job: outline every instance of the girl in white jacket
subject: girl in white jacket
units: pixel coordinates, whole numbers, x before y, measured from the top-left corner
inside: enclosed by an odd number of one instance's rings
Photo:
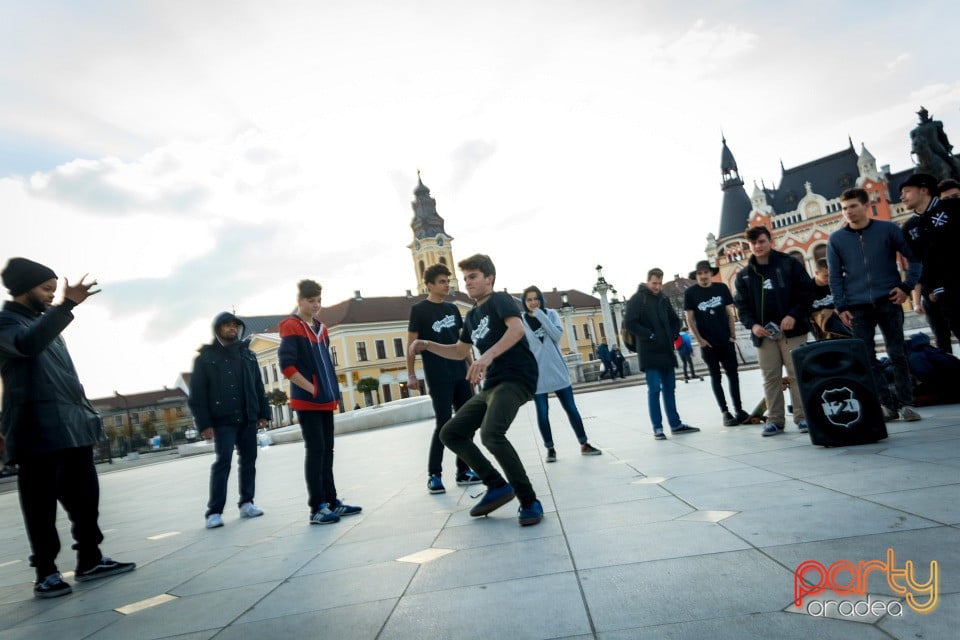
[[[521,315],[529,347],[537,361],[539,372],[537,389],[534,399],[538,424],[547,451],[546,462],[556,462],[556,456],[548,414],[548,394],[554,392],[566,414],[581,446],[581,455],[600,455],[601,451],[590,445],[578,410],[575,404],[568,370],[559,349],[559,342],[563,331],[559,315],[553,309],[546,309],[542,292],[535,286],[530,286],[523,292],[523,304],[525,313]]]

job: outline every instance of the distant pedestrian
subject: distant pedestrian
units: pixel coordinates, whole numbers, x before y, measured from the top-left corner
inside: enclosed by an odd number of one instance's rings
[[[421,357],[435,416],[435,428],[432,434],[428,457],[428,493],[441,494],[446,492],[442,480],[442,462],[444,447],[439,437],[440,430],[452,415],[454,409],[458,410],[473,394],[472,387],[466,377],[468,364],[472,362],[472,354],[464,362],[446,359],[429,352],[423,352]],[[411,306],[408,328],[408,345],[418,339],[428,339],[443,344],[456,344],[463,325],[461,313],[456,305],[446,300],[450,290],[450,271],[444,264],[435,264],[426,269],[423,278],[428,291],[427,298]],[[456,457],[456,481],[458,485],[479,484],[481,480],[460,457]],[[408,385],[418,387],[415,365],[416,356],[408,350],[407,357]]]
[[[613,365],[612,356],[608,345],[605,338],[603,338],[597,348],[597,358],[601,361],[603,370],[598,378],[602,379],[609,376],[612,381],[616,376],[616,371]]]
[[[535,525],[543,519],[543,507],[538,499],[521,460],[506,434],[520,407],[532,398],[537,388],[538,366],[527,342],[517,302],[507,293],[493,291],[497,271],[489,256],[478,254],[459,262],[467,292],[477,305],[467,314],[458,342],[452,345],[417,339],[408,348],[415,354],[427,351],[454,360],[464,360],[475,346],[481,355],[469,366],[467,377],[472,384],[482,384],[482,389],[462,406],[440,431],[441,442],[461,457],[478,473],[487,489],[481,500],[471,508],[470,515],[476,517],[487,515],[517,497],[520,502],[518,521],[521,526]],[[474,435],[479,429],[482,443],[495,457],[507,479],[493,466],[474,442]]]
[[[677,435],[696,432],[700,429],[682,423],[676,406],[675,391],[677,361],[674,352],[674,341],[679,334],[681,323],[669,300],[662,293],[663,271],[655,267],[648,272],[646,283],[638,285],[638,290],[628,301],[623,320],[624,325],[635,337],[641,371],[646,372],[648,409],[656,440],[665,440],[660,402],[662,396],[663,404],[672,433]]]
[[[713,393],[721,412],[723,425],[728,427],[748,423],[751,417],[743,408],[739,385],[736,343],[736,314],[731,293],[727,285],[713,280],[719,269],[705,260],[698,262],[690,277],[697,283],[685,290],[684,297],[685,317],[701,348],[701,355],[708,368]],[[726,374],[729,391],[734,408],[733,415],[729,410],[721,381],[721,366]]]
[[[674,346],[681,360],[683,369],[684,382],[688,383],[690,378],[704,380],[696,375],[694,363],[692,357],[694,352],[691,338],[686,327],[684,325],[674,342]]]
[[[322,525],[338,522],[341,517],[359,514],[363,508],[345,504],[338,498],[333,474],[334,448],[334,411],[338,410],[341,397],[338,381],[329,351],[329,337],[327,328],[319,319],[322,288],[318,282],[309,279],[298,282],[297,311],[279,323],[280,345],[278,351],[280,366],[285,377],[290,380],[290,407],[297,412],[305,448],[305,479],[308,493],[309,519],[310,524]]]
[[[25,258],[11,258],[2,272],[2,281],[12,297],[0,312],[0,369],[3,386],[2,415],[0,419],[0,454],[8,464],[19,464],[18,483],[21,510],[31,550],[30,563],[37,575],[33,594],[38,598],[53,598],[71,593],[72,589],[57,569],[56,558],[61,548],[56,522],[58,501],[70,519],[77,559],[74,579],[82,582],[133,571],[135,563],[115,561],[102,555],[99,545],[104,539],[98,524],[100,492],[92,447],[105,439],[101,419],[85,395],[61,333],[74,319],[73,310],[95,293],[96,280],[85,284],[85,276],[72,286],[65,277],[61,303],[53,305],[58,279],[50,268]]]
[[[239,511],[241,517],[249,518],[263,516],[263,511],[254,505],[256,462],[258,451],[257,431],[268,425],[271,414],[256,356],[249,348],[249,340],[244,340],[245,324],[232,313],[222,312],[213,321],[214,341],[202,347],[195,361],[190,380],[189,406],[201,435],[206,440],[214,439],[216,458],[211,468],[207,509],[205,516],[207,529],[222,527],[224,523],[222,517],[227,497],[227,486],[234,448],[239,456]]]
[[[616,343],[613,343],[610,348],[610,352],[613,365],[617,372],[617,374],[621,379],[625,377],[624,371],[626,359]]]
[[[805,434],[808,430],[792,358],[791,351],[807,342],[813,287],[811,279],[800,262],[789,255],[773,249],[771,233],[765,226],[754,226],[747,230],[747,239],[753,254],[745,267],[736,275],[734,300],[742,325],[751,330],[752,340],[757,349],[759,365],[763,381],[768,423],[762,429],[762,436],[772,436],[785,432],[785,404],[783,398],[783,369],[786,368],[793,405],[793,417],[800,432]]]
[[[554,392],[568,418],[580,445],[582,455],[600,455],[601,451],[589,444],[581,416],[576,406],[568,370],[559,349],[559,343],[563,330],[559,315],[555,310],[547,309],[541,289],[531,285],[523,293],[524,312],[521,317],[523,321],[527,342],[538,364],[538,381],[534,401],[539,429],[547,452],[545,460],[549,463],[556,461],[557,457],[548,415],[548,397],[550,392]]]

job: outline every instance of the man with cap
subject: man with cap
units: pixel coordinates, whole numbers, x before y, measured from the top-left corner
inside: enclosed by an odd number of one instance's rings
[[[189,405],[199,431],[204,439],[214,439],[216,459],[212,466],[209,487],[209,499],[205,516],[207,529],[223,527],[222,513],[227,499],[227,486],[234,447],[239,455],[239,511],[242,518],[263,516],[263,511],[254,504],[256,461],[258,449],[257,430],[266,427],[271,416],[257,359],[249,347],[249,340],[243,340],[244,323],[232,313],[222,312],[213,321],[214,341],[201,347],[195,362],[190,381]]]
[[[58,282],[56,274],[48,267],[25,258],[11,258],[2,272],[2,281],[12,297],[0,312],[0,366],[4,389],[0,427],[0,452],[10,464],[19,464],[18,485],[22,514],[32,553],[30,561],[36,572],[35,597],[52,598],[69,594],[73,588],[63,580],[55,561],[61,547],[56,525],[57,501],[64,507],[71,521],[77,559],[75,580],[86,581],[132,571],[136,564],[118,562],[102,555],[99,546],[104,539],[98,525],[99,487],[93,456],[93,445],[104,438],[100,417],[87,399],[61,334],[74,317],[72,310],[100,290],[91,290],[98,282],[84,283],[86,276],[73,286],[64,278],[63,300],[53,305]]]
[[[921,302],[925,307],[929,302],[939,306],[953,333],[960,339],[960,285],[957,281],[954,254],[960,244],[960,198],[940,198],[938,181],[931,175],[923,173],[913,173],[900,186],[901,202],[916,214],[904,223],[903,232],[910,247],[922,263],[922,273],[920,278]],[[942,345],[938,344],[939,348],[949,348],[949,344]]]
[[[750,415],[743,409],[739,386],[736,344],[736,315],[733,298],[727,285],[712,280],[719,270],[706,260],[700,260],[689,277],[697,283],[685,290],[684,297],[684,307],[687,324],[701,347],[703,360],[708,366],[713,392],[722,414],[723,425],[728,427],[748,423]],[[721,366],[726,373],[729,390],[736,414],[729,411],[721,382]]]

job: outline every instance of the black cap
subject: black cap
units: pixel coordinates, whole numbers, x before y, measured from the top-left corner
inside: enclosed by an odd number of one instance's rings
[[[21,295],[49,280],[58,278],[53,270],[46,266],[22,257],[10,258],[2,273],[3,283],[13,297]]]
[[[901,183],[899,190],[901,191],[906,187],[912,186],[920,188],[926,188],[932,197],[939,194],[938,180],[932,175],[924,173],[914,173],[908,177],[905,181]]]

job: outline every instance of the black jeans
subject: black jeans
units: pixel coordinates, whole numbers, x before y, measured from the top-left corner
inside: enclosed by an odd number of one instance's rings
[[[208,505],[206,516],[213,514],[222,514],[227,498],[227,486],[231,467],[233,451],[236,447],[239,459],[239,499],[238,506],[254,500],[256,472],[255,465],[258,453],[257,431],[256,423],[250,423],[244,426],[214,426],[214,442],[216,459],[211,468]]]
[[[430,382],[430,394],[436,418],[436,426],[432,434],[428,460],[428,474],[440,476],[442,473],[442,462],[444,447],[439,437],[440,431],[453,414],[453,409],[459,410],[473,395],[472,387],[466,379],[443,381],[437,385]],[[458,476],[464,473],[470,468],[461,458],[456,457],[456,465]]]
[[[689,379],[688,378],[687,370],[689,366],[689,377],[695,378],[697,377],[695,371],[694,364],[692,358],[692,354],[686,353],[688,354],[680,353],[680,358],[682,362],[684,379],[685,380]]]
[[[928,323],[934,336],[936,347],[949,353],[952,352],[951,337],[951,323],[948,316],[948,309],[946,308],[945,300],[930,301],[926,294],[924,294],[923,304]],[[960,327],[955,327],[954,331],[960,339]]]
[[[334,416],[332,411],[301,411],[297,410],[305,448],[305,461],[304,470],[308,496],[308,503],[311,513],[318,511],[323,504],[333,504],[337,498],[333,472],[334,444]]]
[[[100,544],[104,538],[98,525],[99,485],[91,446],[59,450],[49,453],[25,455],[19,459],[18,487],[22,513],[32,552],[30,559],[31,566],[35,567],[39,579],[58,571],[56,559],[61,547],[56,524],[58,501],[62,504],[72,524],[71,532],[75,541],[73,547],[77,552],[77,565],[86,569],[101,559]]]
[[[861,339],[866,344],[873,369],[874,378],[879,394],[881,404],[893,410],[898,410],[901,404],[913,404],[912,382],[904,345],[902,308],[885,299],[880,299],[872,305],[858,305],[849,309],[853,315],[852,329],[855,337]],[[875,332],[878,325],[884,340],[887,353],[893,366],[896,394],[891,393],[880,365],[876,360],[875,339]]]
[[[474,433],[479,430],[482,444],[493,454],[513,488],[521,504],[529,504],[536,496],[519,456],[505,435],[520,407],[533,397],[524,386],[515,382],[503,382],[488,390],[484,389],[474,396],[444,425],[440,435],[445,445],[464,459],[488,487],[495,486],[504,479],[473,441]]]
[[[711,380],[711,387],[721,411],[729,411],[722,387],[721,374],[721,366],[727,375],[729,392],[736,412],[743,410],[739,386],[737,355],[734,343],[728,341],[709,347],[703,347],[701,352],[703,360],[707,366]]]

